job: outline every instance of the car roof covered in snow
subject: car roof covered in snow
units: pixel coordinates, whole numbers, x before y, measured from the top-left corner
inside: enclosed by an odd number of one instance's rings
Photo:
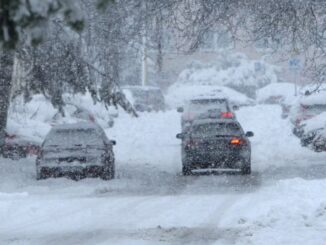
[[[239,125],[241,124],[238,121],[231,119],[232,120],[228,119],[197,119],[192,122],[192,126],[205,124],[222,123],[235,123]]]

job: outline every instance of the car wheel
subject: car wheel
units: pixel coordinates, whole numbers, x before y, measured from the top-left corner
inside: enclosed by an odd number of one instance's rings
[[[192,175],[191,168],[188,166],[184,166],[183,164],[182,170],[182,174],[185,176],[187,176]]]
[[[248,162],[247,160],[241,169],[241,174],[243,175],[247,175],[251,174],[251,161],[249,160]]]

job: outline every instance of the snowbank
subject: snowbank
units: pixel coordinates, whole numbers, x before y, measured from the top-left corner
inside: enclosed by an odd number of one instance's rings
[[[279,181],[276,186],[264,188],[260,190],[258,195],[254,194],[250,194],[245,197],[238,203],[229,209],[221,223],[230,227],[236,227],[245,231],[240,233],[241,239],[235,244],[294,244],[298,245],[313,244],[323,244],[326,238],[326,234],[322,231],[326,224],[326,204],[325,200],[321,194],[326,187],[326,181],[322,179],[320,180],[305,180],[301,178],[292,178],[294,179],[283,180]]]

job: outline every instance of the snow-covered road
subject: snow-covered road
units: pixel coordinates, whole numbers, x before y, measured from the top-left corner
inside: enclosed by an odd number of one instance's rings
[[[17,161],[0,160],[0,244],[325,244],[326,236],[326,154],[312,152],[300,146],[299,141],[292,135],[289,122],[280,118],[281,109],[277,106],[256,106],[241,109],[237,114],[245,130],[252,130],[256,134],[252,141],[252,156],[253,172],[252,176],[227,175],[181,176],[180,143],[174,136],[180,129],[179,114],[173,111],[163,113],[145,114],[137,119],[119,117],[113,130],[106,131],[109,137],[117,140],[116,153],[117,179],[107,182],[97,179],[85,179],[77,182],[66,179],[35,180],[34,158]]]

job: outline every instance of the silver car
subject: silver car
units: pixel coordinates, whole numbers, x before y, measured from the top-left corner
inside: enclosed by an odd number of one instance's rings
[[[115,170],[113,147],[116,143],[115,141],[110,141],[101,127],[95,123],[84,123],[67,124],[59,125],[52,128],[46,137],[42,145],[41,150],[36,160],[36,171],[38,180],[53,177],[69,176],[74,179],[79,179],[85,177],[100,177],[106,180],[114,178]]]

